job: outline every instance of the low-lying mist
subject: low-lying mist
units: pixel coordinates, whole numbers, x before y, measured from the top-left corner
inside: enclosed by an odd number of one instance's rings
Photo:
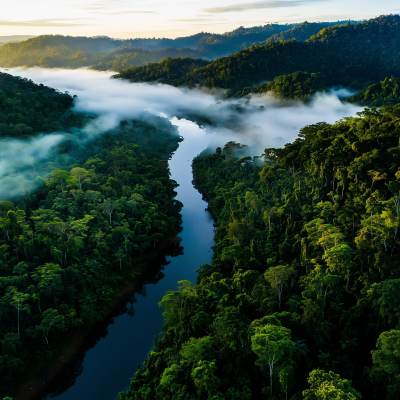
[[[229,141],[235,141],[249,146],[249,155],[261,155],[266,147],[281,147],[286,143],[293,141],[302,127],[319,122],[333,123],[344,117],[354,115],[361,107],[341,103],[338,96],[343,96],[343,91],[326,94],[317,94],[309,106],[301,103],[275,100],[272,96],[253,97],[239,100],[235,99],[225,100],[204,91],[184,90],[161,84],[138,84],[109,78],[113,73],[84,70],[25,69],[16,68],[5,71],[13,75],[29,78],[36,83],[40,83],[77,96],[74,110],[98,117],[79,132],[46,134],[29,140],[0,139],[0,199],[11,199],[18,196],[26,190],[33,191],[53,168],[50,162],[46,168],[41,168],[41,176],[37,179],[26,179],[26,171],[30,171],[30,177],[35,169],[35,164],[39,162],[43,164],[50,155],[55,156],[54,149],[64,140],[79,140],[81,146],[88,145],[95,136],[118,127],[122,120],[145,120],[152,114],[171,119],[175,117],[189,119],[204,127],[210,135],[210,148],[222,146]],[[198,149],[199,153],[204,149]]]

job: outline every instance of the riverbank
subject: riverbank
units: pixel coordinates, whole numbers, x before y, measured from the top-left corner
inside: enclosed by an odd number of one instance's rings
[[[59,377],[66,371],[71,368],[84,353],[90,348],[93,337],[100,330],[110,323],[115,316],[120,314],[120,309],[126,305],[140,285],[138,281],[142,279],[136,275],[129,281],[128,281],[116,296],[112,302],[108,311],[103,317],[102,321],[97,324],[87,331],[82,328],[76,328],[67,333],[65,338],[61,344],[54,350],[55,354],[52,360],[31,370],[25,381],[12,397],[16,400],[39,400],[49,392]],[[160,257],[165,257],[163,252],[180,241],[180,238],[174,236],[166,239],[156,245],[157,254],[148,257],[141,273],[142,276],[148,268]]]

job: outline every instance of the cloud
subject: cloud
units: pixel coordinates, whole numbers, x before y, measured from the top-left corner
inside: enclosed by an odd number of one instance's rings
[[[36,27],[67,27],[87,25],[94,25],[92,24],[88,24],[86,21],[93,18],[78,19],[61,18],[57,19],[39,19],[27,21],[20,21],[0,20],[0,26],[16,26],[23,27],[21,26]]]
[[[208,21],[212,21],[220,23],[220,21],[228,21],[225,19],[221,19],[223,20],[218,19],[218,20],[211,18],[196,18],[192,19],[172,19],[168,21],[186,22],[199,22]]]
[[[209,13],[216,13],[237,12],[241,12],[256,9],[266,9],[285,8],[305,5],[306,4],[312,2],[319,1],[317,0],[270,0],[266,1],[262,1],[246,3],[239,3],[227,6],[208,8],[203,9],[202,12]]]

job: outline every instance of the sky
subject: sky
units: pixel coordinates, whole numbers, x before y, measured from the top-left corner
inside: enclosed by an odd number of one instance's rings
[[[308,0],[204,0],[200,1],[190,0],[63,0],[0,0],[0,36],[21,35],[61,34],[75,36],[90,36],[105,35],[116,38],[167,37],[172,38],[194,34],[199,32],[222,33],[244,26],[248,27],[262,25],[269,22],[290,23],[306,21],[332,21],[349,19],[360,20],[372,18],[379,15],[400,13],[400,3],[396,0]]]

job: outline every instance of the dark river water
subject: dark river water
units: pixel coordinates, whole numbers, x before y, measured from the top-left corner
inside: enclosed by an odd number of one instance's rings
[[[163,320],[162,313],[157,304],[168,289],[177,290],[177,281],[186,280],[196,283],[196,270],[200,265],[211,262],[212,254],[211,248],[214,244],[214,231],[212,215],[204,209],[208,206],[198,191],[193,187],[191,160],[208,145],[208,139],[205,133],[194,123],[184,120],[172,119],[173,124],[179,126],[179,132],[184,139],[170,161],[172,179],[176,180],[179,185],[176,198],[185,205],[182,211],[183,221],[183,229],[179,236],[183,240],[165,256],[161,256],[159,262],[152,265],[142,278],[144,283],[128,302],[124,308],[95,329],[87,340],[87,349],[71,368],[62,373],[48,394],[43,399],[55,398],[59,400],[116,400],[119,392],[129,390],[129,382],[137,370],[137,365],[144,362],[154,343],[154,336],[161,332]]]

